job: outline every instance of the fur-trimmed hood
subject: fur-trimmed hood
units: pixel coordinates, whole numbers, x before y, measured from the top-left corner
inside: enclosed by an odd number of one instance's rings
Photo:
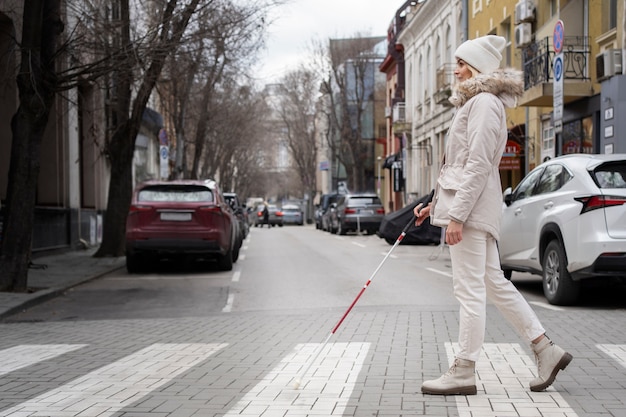
[[[487,74],[481,73],[456,85],[449,100],[455,107],[463,106],[468,100],[480,93],[485,92],[496,95],[503,103],[507,107],[514,107],[518,98],[522,96],[523,92],[523,72],[510,68],[504,68]]]

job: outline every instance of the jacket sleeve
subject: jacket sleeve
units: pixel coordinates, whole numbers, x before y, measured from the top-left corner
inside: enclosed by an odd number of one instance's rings
[[[502,120],[504,108],[500,100],[494,95],[487,93],[481,93],[465,105],[470,105],[466,132],[468,144],[468,157],[464,167],[462,178],[448,216],[457,221],[463,223],[467,220],[476,202],[480,197],[487,183],[489,175],[492,170],[498,146],[499,138],[502,133]]]

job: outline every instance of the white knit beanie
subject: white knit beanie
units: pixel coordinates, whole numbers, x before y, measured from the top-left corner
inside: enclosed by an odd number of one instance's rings
[[[461,59],[481,73],[490,73],[498,69],[502,58],[501,53],[506,45],[506,41],[504,37],[493,35],[488,35],[471,40],[468,40],[461,44],[455,52],[455,57]]]

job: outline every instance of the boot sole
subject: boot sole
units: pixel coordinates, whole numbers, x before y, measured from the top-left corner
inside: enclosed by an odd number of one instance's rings
[[[422,387],[420,391],[424,394],[437,395],[477,395],[477,389],[475,385],[472,386],[458,387],[442,390],[435,390]]]
[[[557,375],[560,370],[564,370],[572,360],[573,356],[566,352],[554,368],[547,381],[541,384],[533,386],[530,386],[531,391],[536,392],[545,390],[549,386],[553,383]]]

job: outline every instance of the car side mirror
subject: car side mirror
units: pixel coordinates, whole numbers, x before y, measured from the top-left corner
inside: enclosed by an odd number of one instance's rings
[[[510,187],[508,187],[504,190],[503,195],[503,200],[507,207],[511,205],[512,201],[512,188]]]

